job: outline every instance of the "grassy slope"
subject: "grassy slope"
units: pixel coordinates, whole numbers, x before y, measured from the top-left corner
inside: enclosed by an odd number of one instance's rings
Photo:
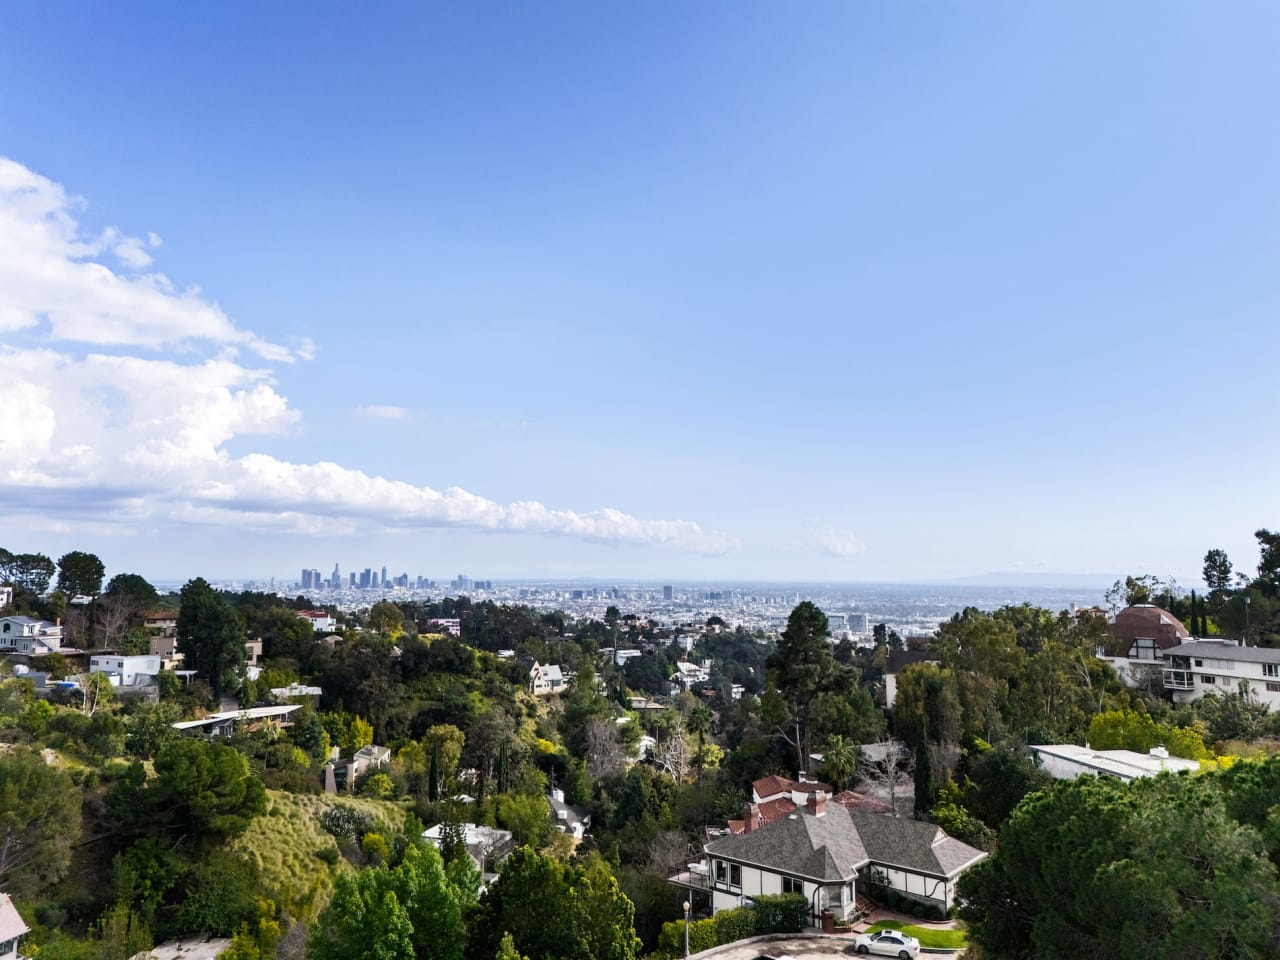
[[[353,868],[340,856],[334,865],[325,862],[316,853],[322,850],[338,851],[337,841],[320,826],[320,817],[327,808],[336,804],[349,804],[370,814],[379,830],[393,835],[404,827],[405,809],[393,803],[346,796],[292,794],[280,791],[268,791],[267,812],[253,821],[246,833],[232,843],[233,848],[255,862],[262,874],[265,894],[274,898],[300,919],[310,919],[329,899],[337,876]]]
[[[918,939],[922,947],[961,949],[967,945],[967,935],[963,929],[951,930],[900,924],[892,921],[880,921],[870,926],[866,932],[871,933],[883,929],[894,929]]]

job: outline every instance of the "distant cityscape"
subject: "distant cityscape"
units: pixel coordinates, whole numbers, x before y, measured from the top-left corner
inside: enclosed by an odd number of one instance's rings
[[[869,640],[875,626],[881,622],[905,636],[930,636],[940,623],[968,606],[990,611],[1002,606],[1026,603],[1057,610],[1101,604],[1104,590],[1091,585],[1063,587],[887,584],[671,583],[523,580],[499,582],[458,574],[446,581],[404,572],[393,576],[385,565],[344,572],[338,563],[326,577],[316,568],[302,568],[298,581],[239,579],[215,584],[223,589],[264,591],[287,597],[302,595],[317,605],[330,605],[346,612],[368,607],[378,600],[429,601],[466,596],[475,601],[525,605],[541,612],[560,611],[575,619],[603,619],[610,606],[670,627],[696,627],[717,616],[729,627],[776,632],[783,628],[793,607],[802,600],[813,600],[828,616],[833,639]]]

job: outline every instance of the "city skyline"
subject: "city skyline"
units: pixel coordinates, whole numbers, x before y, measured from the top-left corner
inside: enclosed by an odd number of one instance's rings
[[[9,550],[96,552],[111,570],[168,579],[298,571],[310,556],[377,555],[398,572],[440,564],[497,578],[925,582],[998,573],[1197,578],[1205,551],[1220,547],[1246,572],[1257,563],[1254,529],[1274,525],[1280,454],[1263,442],[1280,389],[1275,375],[1280,137],[1267,95],[1280,81],[1271,46],[1280,11],[1265,5],[1116,8],[701,4],[667,11],[544,4],[529,9],[271,6],[254,14],[136,2],[105,8],[18,1],[0,11],[0,180],[0,513]]]

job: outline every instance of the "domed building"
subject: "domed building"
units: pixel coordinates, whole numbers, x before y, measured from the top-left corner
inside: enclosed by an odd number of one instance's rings
[[[1098,651],[1099,658],[1110,664],[1117,672],[1124,683],[1131,687],[1158,687],[1161,674],[1161,652],[1178,646],[1192,635],[1173,614],[1152,604],[1139,604],[1123,609],[1113,617],[1108,626],[1109,638],[1104,647]]]
[[[1152,604],[1141,604],[1128,607],[1116,614],[1109,626],[1111,641],[1108,645],[1108,654],[1142,660],[1158,660],[1160,651],[1176,646],[1191,635],[1184,625],[1169,612]]]

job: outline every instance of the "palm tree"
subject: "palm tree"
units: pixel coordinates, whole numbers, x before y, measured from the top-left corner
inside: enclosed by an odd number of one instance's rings
[[[856,769],[858,754],[858,746],[841,735],[831,735],[823,749],[823,762],[828,776],[833,780],[833,787],[839,790]]]
[[[700,704],[693,708],[686,721],[686,728],[688,732],[697,736],[698,752],[696,760],[698,771],[697,791],[700,815],[705,829],[706,823],[706,812],[705,799],[702,788],[703,772],[705,757],[705,741],[706,735],[712,732],[715,724],[715,714],[704,705]]]
[[[688,732],[697,736],[698,744],[697,764],[699,773],[699,782],[701,782],[704,759],[705,736],[713,731],[715,720],[715,714],[708,708],[701,704],[693,708],[686,722]]]

